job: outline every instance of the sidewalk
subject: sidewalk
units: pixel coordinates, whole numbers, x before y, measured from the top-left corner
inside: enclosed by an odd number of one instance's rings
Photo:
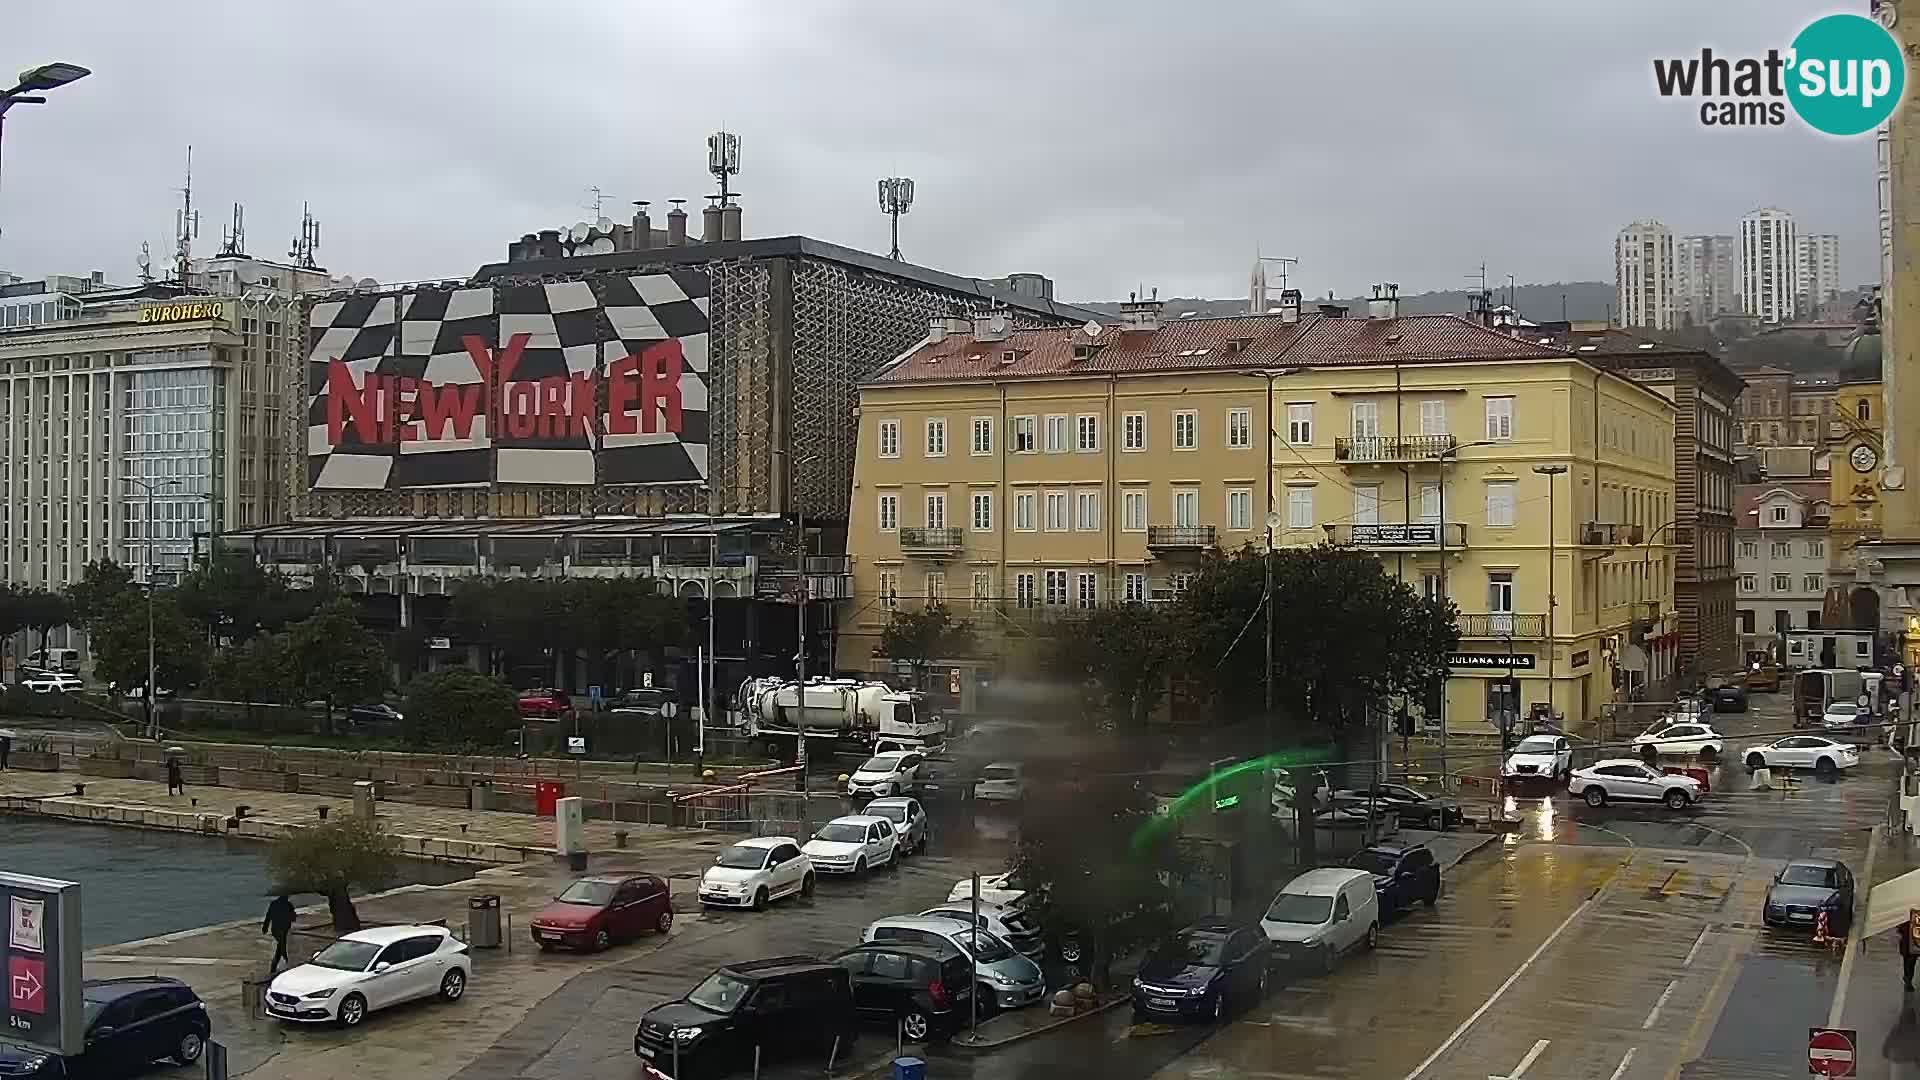
[[[1841,1018],[1836,1026],[1857,1030],[1858,1077],[1920,1078],[1920,992],[1904,993],[1902,986],[1902,965],[1894,929],[1862,942],[1850,974]],[[1864,890],[1920,867],[1920,839],[1901,832],[1883,834],[1872,868],[1873,882],[1859,881]]]

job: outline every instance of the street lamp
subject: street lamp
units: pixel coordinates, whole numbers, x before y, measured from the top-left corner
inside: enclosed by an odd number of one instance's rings
[[[142,530],[145,543],[147,642],[147,668],[144,698],[148,736],[157,740],[159,735],[154,709],[156,664],[153,597],[156,586],[155,576],[156,564],[154,552],[154,498],[156,490],[170,490],[182,486],[178,480],[171,480],[157,484],[132,477],[122,477],[125,481],[141,488],[145,493],[145,511]]]
[[[54,89],[85,77],[92,72],[87,68],[67,62],[53,62],[24,70],[19,74],[17,85],[0,93],[0,136],[4,135],[4,116],[12,106],[22,104],[42,104],[47,99],[36,92]]]
[[[1642,560],[1643,564],[1641,577],[1643,582],[1652,584],[1650,569],[1650,555],[1655,542],[1663,532],[1679,525],[1680,521],[1676,520],[1662,524],[1649,534],[1644,543]],[[1660,598],[1660,590],[1654,588],[1656,609],[1660,606],[1657,602]],[[1648,598],[1644,595],[1647,589],[1643,584],[1641,601],[1646,602]],[[1650,616],[1650,622],[1658,616]],[[1757,510],[1748,512],[1757,515]]]
[[[1241,372],[1247,377],[1266,380],[1266,466],[1265,479],[1266,499],[1263,604],[1265,611],[1265,649],[1264,700],[1265,726],[1269,753],[1273,749],[1274,702],[1273,665],[1274,630],[1272,556],[1275,548],[1274,537],[1279,524],[1273,482],[1275,466],[1274,448],[1277,440],[1274,410],[1274,385],[1278,379],[1302,371],[1297,367]]]
[[[1533,472],[1546,477],[1549,487],[1549,547],[1547,624],[1545,630],[1546,670],[1549,720],[1560,728],[1555,707],[1554,660],[1556,634],[1555,622],[1557,565],[1557,520],[1554,507],[1556,485],[1553,478],[1570,471],[1567,464],[1542,464],[1533,466]]]

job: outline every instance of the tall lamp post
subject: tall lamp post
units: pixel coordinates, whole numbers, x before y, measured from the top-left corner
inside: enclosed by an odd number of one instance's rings
[[[1280,523],[1277,511],[1274,485],[1275,447],[1278,436],[1275,416],[1274,387],[1277,380],[1300,371],[1298,367],[1243,372],[1247,377],[1265,380],[1266,386],[1266,411],[1265,419],[1266,467],[1264,484],[1266,497],[1263,602],[1265,613],[1264,723],[1267,740],[1266,752],[1273,752],[1274,698],[1273,667],[1274,632],[1273,587],[1273,557],[1275,546],[1275,535]]]
[[[1555,613],[1557,598],[1556,586],[1557,578],[1557,518],[1555,514],[1555,478],[1570,471],[1567,464],[1542,464],[1534,466],[1532,471],[1547,478],[1549,489],[1549,545],[1548,602],[1545,633],[1546,669],[1549,721],[1562,728],[1557,719],[1554,678],[1555,668],[1554,658],[1556,637]]]
[[[1653,546],[1660,534],[1679,525],[1680,521],[1676,520],[1661,524],[1646,538],[1643,549],[1643,567],[1641,576],[1643,581],[1653,584],[1650,572],[1650,557]],[[1654,600],[1658,601],[1661,597],[1662,591],[1654,586]],[[1745,656],[1741,655],[1741,669],[1745,671]],[[1643,595],[1640,599],[1644,602],[1649,598]],[[1753,513],[1757,515],[1757,511],[1750,511]]]
[[[4,120],[6,112],[17,104],[44,104],[47,99],[38,92],[54,89],[85,77],[91,73],[90,69],[68,62],[53,62],[24,70],[19,74],[17,84],[11,88],[0,92],[0,135],[4,134]]]
[[[179,481],[171,480],[158,484],[132,477],[122,477],[126,482],[140,487],[145,492],[145,511],[142,531],[145,544],[147,640],[147,672],[143,696],[145,704],[146,722],[149,738],[158,739],[157,723],[154,711],[156,660],[153,599],[156,586],[155,573],[157,565],[154,552],[154,498],[156,491],[173,489],[181,486]]]

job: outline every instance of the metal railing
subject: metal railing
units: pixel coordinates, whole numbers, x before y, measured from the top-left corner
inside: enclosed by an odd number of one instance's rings
[[[1147,548],[1164,550],[1181,549],[1197,550],[1214,546],[1216,542],[1217,528],[1211,525],[1188,526],[1168,525],[1152,525],[1148,527]]]
[[[1538,639],[1544,636],[1545,616],[1541,614],[1487,613],[1483,614],[1456,614],[1456,624],[1463,638],[1495,639],[1500,638],[1527,639]]]
[[[902,527],[900,531],[900,544],[903,550],[952,552],[960,549],[964,542],[963,530],[951,527]]]
[[[1335,460],[1359,463],[1425,461],[1438,460],[1456,449],[1457,441],[1453,435],[1419,435],[1415,436],[1387,436],[1337,437],[1335,441]]]

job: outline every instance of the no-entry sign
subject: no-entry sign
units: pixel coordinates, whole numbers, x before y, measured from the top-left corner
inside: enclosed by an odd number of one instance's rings
[[[1810,1075],[1830,1077],[1856,1077],[1856,1030],[1849,1029],[1810,1028],[1808,1058]]]

